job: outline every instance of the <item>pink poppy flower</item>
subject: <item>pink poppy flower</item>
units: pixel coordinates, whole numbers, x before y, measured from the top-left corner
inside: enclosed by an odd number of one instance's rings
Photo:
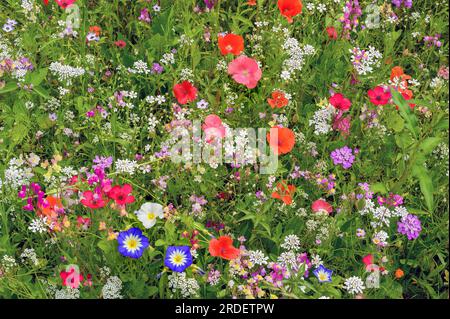
[[[257,63],[254,59],[244,56],[240,56],[232,61],[228,66],[228,72],[236,82],[244,85],[250,89],[255,88],[262,75],[262,72]]]
[[[222,123],[222,120],[217,115],[211,114],[213,115],[209,115],[205,118],[205,122],[202,126],[202,128],[205,133],[207,142],[210,142],[216,138],[220,138],[221,139],[225,137],[225,127]]]
[[[326,213],[330,214],[333,210],[332,206],[324,200],[320,199],[312,203],[312,208],[313,212],[317,213],[318,212],[326,212]]]

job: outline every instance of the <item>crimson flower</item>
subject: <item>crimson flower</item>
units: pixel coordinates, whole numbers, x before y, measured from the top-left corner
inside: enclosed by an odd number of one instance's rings
[[[178,84],[176,84],[173,88],[173,93],[176,98],[177,99],[178,103],[183,105],[193,101],[197,98],[197,89],[188,81],[184,81],[182,83]]]
[[[385,91],[383,87],[379,86],[378,86],[373,89],[368,90],[368,95],[370,99],[371,102],[376,105],[384,105],[388,104],[390,99],[391,99],[391,94],[389,91]]]
[[[124,205],[132,203],[135,201],[135,197],[129,194],[132,192],[132,186],[128,184],[124,184],[123,186],[116,185],[107,193],[110,198],[115,200],[116,204],[123,206]]]
[[[107,202],[102,196],[101,192],[99,191],[95,191],[95,193],[91,191],[85,191],[83,193],[81,201],[80,201],[83,205],[92,209],[96,209],[101,208],[105,206]]]
[[[335,93],[329,100],[330,104],[331,104],[336,108],[340,110],[345,112],[349,110],[351,105],[351,101],[343,96],[343,95],[339,93]]]

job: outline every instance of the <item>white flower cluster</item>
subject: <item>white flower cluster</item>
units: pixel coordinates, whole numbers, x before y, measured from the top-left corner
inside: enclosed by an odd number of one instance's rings
[[[139,61],[134,62],[133,67],[128,69],[129,72],[135,74],[148,74],[151,72],[149,68],[148,67],[147,63],[141,60],[137,60]]]
[[[122,160],[123,159],[117,159],[115,162],[115,168],[117,172],[122,173],[127,173],[131,175],[134,175],[135,172],[138,167],[138,165],[136,161],[134,160],[130,160],[126,159]]]
[[[296,251],[300,249],[300,241],[298,236],[294,234],[290,235],[288,235],[284,238],[284,242],[281,245],[282,248],[289,251]]]
[[[175,272],[168,276],[168,286],[175,294],[179,289],[182,298],[194,297],[198,295],[198,291],[200,287],[197,281],[193,278],[186,278],[186,272],[181,273]]]
[[[370,215],[374,219],[370,223],[372,227],[376,229],[381,228],[385,226],[389,227],[390,223],[390,219],[396,217],[401,218],[409,214],[406,208],[402,206],[396,206],[393,210],[389,207],[384,206],[380,206],[376,207],[374,201],[369,199],[365,199],[365,207],[358,212],[362,215]]]
[[[11,270],[17,266],[17,263],[14,257],[8,255],[4,255],[1,260],[0,263],[2,269],[6,272],[7,272]]]
[[[80,294],[79,290],[74,288],[69,287],[65,287],[63,288],[55,291],[55,299],[78,299],[80,298]]]
[[[345,289],[351,294],[357,294],[362,293],[365,288],[364,284],[361,278],[356,276],[354,276],[345,280],[344,285],[344,289]]]
[[[102,293],[103,299],[121,299],[123,298],[121,294],[122,286],[122,282],[119,277],[115,276],[110,276],[107,280],[105,284],[102,289]]]
[[[26,248],[22,253],[20,256],[22,263],[24,263],[28,260],[33,264],[31,265],[37,266],[39,265],[39,261],[37,257],[37,255],[34,249],[32,248]]]
[[[309,125],[312,126],[314,125],[314,133],[315,135],[319,135],[326,134],[332,131],[332,126],[331,124],[332,118],[335,113],[335,109],[333,106],[329,105],[328,107],[319,109],[314,113],[313,118],[309,120]]]
[[[260,265],[262,266],[267,264],[268,262],[268,257],[260,250],[252,250],[247,252],[249,259],[250,262],[254,265]]]
[[[389,237],[389,235],[384,231],[379,231],[375,233],[372,239],[372,242],[377,245],[383,247],[387,246],[388,244],[387,240]]]
[[[311,45],[307,45],[301,46],[296,38],[288,37],[283,44],[282,47],[286,52],[289,56],[289,58],[283,61],[283,69],[280,77],[284,80],[290,80],[292,74],[296,71],[301,71],[304,64],[305,63],[304,58],[306,56],[315,54],[315,49]]]
[[[4,175],[4,184],[9,186],[14,189],[16,189],[21,186],[29,183],[30,179],[34,176],[30,167],[24,167],[25,162],[21,158],[17,159],[18,158],[14,158],[9,161],[9,167],[5,170]]]
[[[39,217],[35,217],[30,223],[28,227],[28,231],[29,230],[33,233],[37,233],[41,234],[46,232],[48,226],[46,222],[46,217],[43,218]]]
[[[289,269],[296,269],[297,265],[297,256],[294,251],[288,251],[281,253],[277,259],[277,261],[280,265]]]
[[[59,81],[64,81],[69,85],[70,85],[72,80],[75,78],[82,76],[85,74],[85,70],[82,68],[73,67],[69,65],[65,65],[60,63],[61,62],[52,62],[49,67],[49,69],[52,73],[53,75],[57,76]]]
[[[165,53],[160,61],[162,64],[166,65],[173,64],[175,63],[175,59],[174,54],[170,52],[171,53]]]
[[[378,50],[371,46],[369,46],[368,50],[362,50],[356,47],[348,51],[352,53],[351,57],[351,61],[356,71],[360,75],[364,75],[369,74],[373,72],[373,67],[379,67],[381,63],[382,55]]]
[[[150,104],[155,104],[161,105],[166,102],[166,97],[163,95],[159,95],[155,96],[147,96],[145,99],[146,102]]]

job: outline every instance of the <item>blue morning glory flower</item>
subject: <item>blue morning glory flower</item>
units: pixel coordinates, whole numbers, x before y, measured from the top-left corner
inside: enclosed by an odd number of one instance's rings
[[[327,282],[331,282],[332,280],[332,270],[330,270],[326,268],[322,265],[321,265],[313,271],[313,273],[318,279],[320,283]]]
[[[190,250],[190,246],[169,246],[166,251],[165,261],[164,262],[165,266],[173,271],[178,272],[182,272],[192,264],[193,260]]]
[[[120,232],[117,239],[119,244],[118,251],[124,256],[132,258],[140,258],[145,250],[149,245],[149,240],[142,232],[139,228],[131,228],[128,230]]]

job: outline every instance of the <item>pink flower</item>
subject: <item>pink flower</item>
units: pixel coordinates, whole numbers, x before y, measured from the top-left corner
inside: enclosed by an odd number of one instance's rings
[[[213,115],[209,115],[205,118],[205,122],[202,126],[202,128],[205,133],[207,143],[215,139],[213,138],[220,138],[220,139],[225,137],[225,127],[222,123],[222,121],[217,115],[211,114]]]
[[[262,75],[262,72],[257,63],[254,59],[245,56],[241,56],[231,61],[228,67],[228,72],[236,82],[244,85],[250,89],[255,88]]]
[[[371,265],[373,264],[373,255],[371,254],[369,254],[364,257],[363,256],[362,262],[365,264],[366,268]]]
[[[326,213],[330,214],[333,210],[332,206],[324,200],[320,199],[312,203],[312,208],[313,212],[317,213],[318,212],[326,212]]]

